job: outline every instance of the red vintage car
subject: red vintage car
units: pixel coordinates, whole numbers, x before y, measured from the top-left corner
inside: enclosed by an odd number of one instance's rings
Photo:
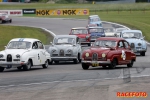
[[[118,65],[127,65],[127,67],[132,67],[134,62],[136,61],[136,56],[132,50],[130,48],[129,44],[126,40],[122,38],[112,37],[100,37],[102,38],[98,38],[89,49],[86,49],[82,54],[82,68],[86,70],[87,69],[91,66],[93,67],[102,66],[104,68],[108,67],[110,68],[114,68]]]
[[[10,22],[11,24],[12,20],[8,15],[7,13],[0,13],[0,24],[4,23],[5,22]]]
[[[78,27],[76,28],[72,28],[70,34],[68,35],[74,35],[78,36],[79,40],[81,44],[88,44],[89,47],[91,45],[90,40],[90,34],[88,34],[88,29],[84,27]]]

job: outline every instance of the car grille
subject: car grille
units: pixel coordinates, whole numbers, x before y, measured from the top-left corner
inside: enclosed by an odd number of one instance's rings
[[[64,50],[60,50],[59,56],[60,54],[60,56],[64,56]]]
[[[13,59],[13,61],[20,61],[20,59]]]
[[[58,56],[58,54],[52,54],[52,56]]]
[[[9,54],[7,56],[7,62],[12,62],[12,56],[13,55]]]
[[[135,48],[135,44],[133,43],[131,43],[130,47],[133,48]]]
[[[98,59],[98,54],[97,53],[93,53],[92,58],[92,60],[97,61]]]

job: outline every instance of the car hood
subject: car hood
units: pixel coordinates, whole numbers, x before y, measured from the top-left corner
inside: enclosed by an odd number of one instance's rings
[[[6,54],[17,55],[17,54],[22,55],[24,53],[30,51],[27,49],[8,49],[1,51],[0,54],[4,54],[5,55]]]
[[[110,52],[110,48],[100,47],[92,47],[84,51],[87,52],[88,52],[92,54],[95,53],[101,54],[104,53],[106,54]]]
[[[139,43],[144,44],[142,43],[146,41],[139,39],[128,38],[130,39],[126,39],[127,42],[128,40],[129,44],[134,43],[136,45]]]
[[[103,32],[93,32],[92,31],[91,36],[100,36],[105,33]]]
[[[62,50],[60,49],[66,50],[71,49],[72,51],[75,47],[72,45],[65,44],[63,45],[55,45],[50,47],[51,50],[55,49],[56,50]]]
[[[77,37],[81,38],[85,38],[88,34],[76,34]]]

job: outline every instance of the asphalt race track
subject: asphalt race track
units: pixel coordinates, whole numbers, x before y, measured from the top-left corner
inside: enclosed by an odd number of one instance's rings
[[[148,93],[150,93],[150,90],[148,90],[149,84],[145,88],[141,82],[149,83],[150,79],[146,79],[150,74],[150,49],[149,45],[145,57],[137,55],[137,59],[132,68],[127,68],[125,65],[119,66],[115,69],[104,69],[100,67],[94,68],[90,67],[89,70],[83,70],[80,64],[73,64],[73,62],[62,62],[58,64],[49,65],[49,69],[44,69],[40,66],[33,67],[30,71],[19,71],[16,69],[5,69],[4,72],[0,73],[0,100],[121,100],[124,98],[116,98],[116,91],[127,91],[126,86],[131,92],[138,91],[144,89]],[[51,31],[57,35],[60,34],[69,34],[71,27],[83,27],[87,25],[87,20],[82,19],[78,19],[44,18],[32,18],[14,17],[11,24],[7,23],[3,25],[7,25],[26,26],[38,27],[42,27],[47,29]],[[112,25],[107,23],[103,23],[103,27],[118,27],[120,26]],[[84,46],[83,49],[87,49]],[[138,85],[132,85],[138,83]],[[135,98],[131,100],[136,100],[136,98]],[[143,100],[149,100],[148,98]]]

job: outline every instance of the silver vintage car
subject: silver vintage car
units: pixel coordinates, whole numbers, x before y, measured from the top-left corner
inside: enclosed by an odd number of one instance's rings
[[[79,38],[75,35],[56,35],[53,40],[53,43],[50,44],[53,44],[49,47],[48,52],[50,53],[51,57],[52,60],[50,64],[54,63],[52,62],[59,63],[59,61],[73,61],[76,65],[79,62],[81,62],[81,50],[82,52],[81,46],[79,42]]]

